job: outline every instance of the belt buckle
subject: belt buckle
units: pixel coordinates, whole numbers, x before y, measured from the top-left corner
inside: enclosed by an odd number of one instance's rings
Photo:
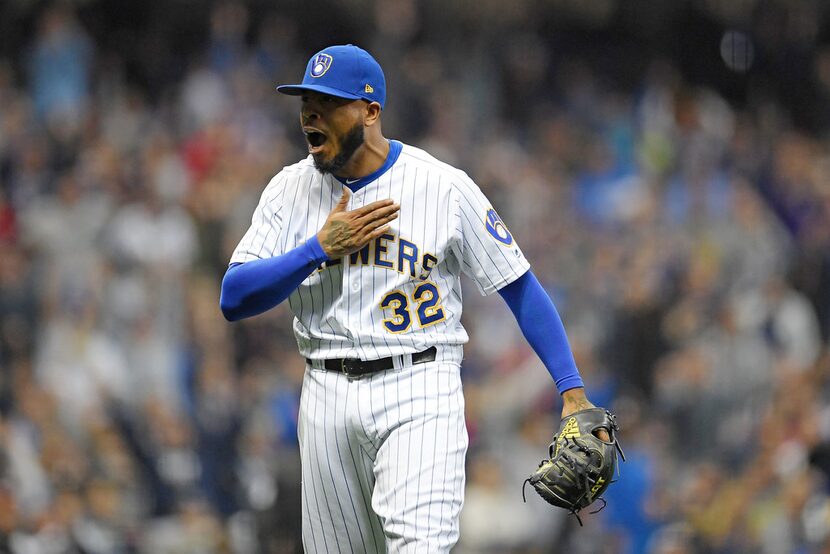
[[[360,375],[352,372],[355,367],[355,363],[360,361],[349,358],[342,358],[341,361],[341,371],[348,377],[353,378]]]

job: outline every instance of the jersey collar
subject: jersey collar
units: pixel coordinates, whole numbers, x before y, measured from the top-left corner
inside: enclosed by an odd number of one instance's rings
[[[370,183],[376,180],[390,169],[392,165],[396,162],[402,150],[402,143],[395,140],[389,140],[390,148],[386,159],[383,165],[376,171],[366,176],[356,179],[348,179],[335,176],[338,181],[349,188],[352,192],[356,192]]]

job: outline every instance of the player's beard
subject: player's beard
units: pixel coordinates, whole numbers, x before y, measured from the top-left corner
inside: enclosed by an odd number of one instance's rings
[[[329,161],[322,159],[322,153],[317,155],[313,155],[314,164],[317,170],[323,173],[329,173],[333,174],[341,170],[350,160],[358,149],[365,142],[364,131],[364,126],[360,123],[356,123],[342,138],[339,142],[341,143],[340,151]]]

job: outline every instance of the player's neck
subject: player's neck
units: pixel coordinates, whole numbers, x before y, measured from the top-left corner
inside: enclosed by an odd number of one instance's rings
[[[383,166],[389,153],[390,147],[388,140],[381,135],[373,137],[367,137],[365,141],[355,153],[346,165],[338,172],[334,174],[340,178],[354,179],[360,178],[373,173]]]

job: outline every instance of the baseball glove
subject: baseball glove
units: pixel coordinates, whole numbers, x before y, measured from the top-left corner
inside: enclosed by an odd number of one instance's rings
[[[599,498],[605,507],[605,500],[600,497],[612,482],[616,470],[619,475],[617,452],[624,462],[625,457],[617,438],[618,427],[615,415],[602,408],[592,408],[576,412],[562,419],[559,430],[549,447],[549,459],[545,459],[524,483],[522,492],[524,497],[524,485],[530,483],[541,497],[552,505],[566,509],[575,515],[582,526],[582,521],[578,513]],[[593,433],[599,429],[605,429],[610,437],[609,443],[600,439]]]

